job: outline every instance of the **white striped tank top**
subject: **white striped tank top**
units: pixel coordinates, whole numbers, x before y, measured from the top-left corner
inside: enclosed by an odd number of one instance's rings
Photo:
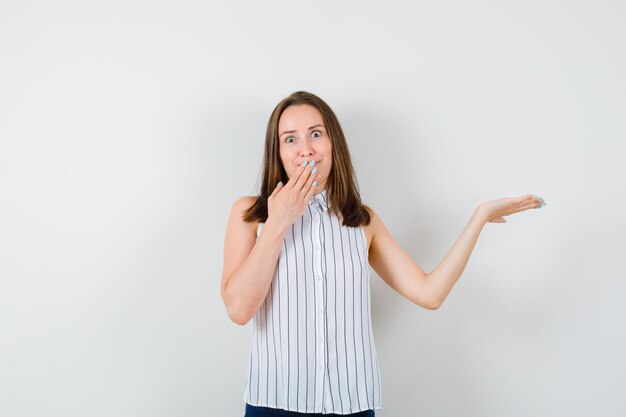
[[[329,216],[325,190],[312,197],[302,216],[287,230],[271,286],[264,302],[253,318],[252,337],[244,399],[248,404],[305,413],[350,414],[370,409],[382,410],[380,373],[372,328],[370,285],[370,271],[366,236],[362,226],[356,228],[343,226],[336,215]],[[257,232],[257,240],[264,224],[260,222]]]

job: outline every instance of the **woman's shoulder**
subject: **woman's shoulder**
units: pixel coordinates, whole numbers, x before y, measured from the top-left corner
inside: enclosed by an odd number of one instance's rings
[[[233,207],[237,207],[238,209],[242,209],[244,210],[252,206],[256,200],[257,200],[258,196],[253,196],[245,195],[237,198],[233,204]]]
[[[254,205],[258,198],[258,196],[253,196],[245,195],[237,198],[234,202],[231,209],[231,216],[235,216],[243,222],[243,217],[245,213],[248,209]],[[250,227],[256,229],[259,223],[257,220],[252,222],[246,222]]]

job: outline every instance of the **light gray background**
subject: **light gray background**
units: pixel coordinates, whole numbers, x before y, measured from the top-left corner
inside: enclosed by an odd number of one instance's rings
[[[375,208],[395,238],[427,272],[434,268],[453,244],[479,202],[533,192],[545,198],[548,206],[509,217],[506,224],[487,224],[463,275],[440,310],[428,311],[408,302],[372,273],[374,332],[381,363],[383,409],[378,416],[622,416],[626,413],[625,258],[624,181],[626,85],[626,7],[624,1],[459,1],[405,2],[197,1],[20,2],[3,0],[0,11],[0,416],[241,416],[252,323],[242,327],[230,322],[219,294],[225,225],[234,199],[256,193],[266,122],[275,103],[300,88],[322,96],[335,110],[345,130],[365,203]]]

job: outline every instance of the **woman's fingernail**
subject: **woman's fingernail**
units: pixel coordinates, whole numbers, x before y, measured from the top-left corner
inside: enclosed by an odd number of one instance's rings
[[[534,195],[530,198],[532,199],[536,199],[538,197]]]
[[[314,181],[313,183],[313,187],[317,186],[317,181]]]
[[[279,181],[276,186],[279,186],[282,182],[283,181]]]
[[[313,168],[312,173],[315,173],[316,172],[316,168],[317,167]]]
[[[308,162],[309,161],[305,161],[303,165],[301,166],[306,167],[308,163]]]
[[[312,160],[311,164],[309,165],[313,168],[315,164],[315,160]]]

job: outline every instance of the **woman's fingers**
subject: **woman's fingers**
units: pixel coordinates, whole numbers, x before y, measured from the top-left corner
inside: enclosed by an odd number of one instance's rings
[[[530,209],[538,208],[540,207],[542,203],[541,203],[536,200],[532,200],[531,204],[527,202],[516,205],[515,207],[507,211],[504,215],[508,215],[523,211]]]
[[[287,186],[291,187],[295,187],[295,186],[297,182],[300,178],[306,167],[302,164],[301,164],[295,174],[291,177],[287,183]]]
[[[305,199],[307,201],[309,201],[312,197],[315,192],[316,192],[317,188],[316,186],[313,186],[314,181],[315,183],[316,172],[312,172],[309,177],[304,187],[303,186],[303,190],[306,190]]]
[[[524,204],[532,202],[532,203],[537,202],[541,203],[544,201],[541,197],[531,194],[527,194],[514,198],[515,203],[520,204]]]
[[[531,208],[535,208],[536,207],[536,203],[530,203],[532,204],[527,204],[515,207],[514,209],[510,210],[505,214],[503,215],[508,215],[523,211],[527,210]]]
[[[304,196],[308,190],[304,189],[304,186],[308,183],[306,182],[310,179],[310,175],[313,169],[315,169],[313,166],[312,168],[310,163],[308,163],[303,169],[297,181],[294,186],[294,188],[298,191]]]
[[[525,210],[531,208],[536,208],[544,204],[543,198],[536,196],[532,194],[528,194],[514,199],[515,203],[515,211],[520,211]]]
[[[532,200],[533,194],[525,194],[515,199],[517,203],[521,203]]]
[[[502,198],[483,203],[478,207],[486,216],[489,222],[500,223],[506,222],[503,216],[508,216],[515,213],[533,208],[534,209],[539,208],[546,204],[541,197],[531,194],[526,194],[516,197]]]
[[[284,185],[281,180],[274,189],[270,196],[270,197],[274,197]]]

